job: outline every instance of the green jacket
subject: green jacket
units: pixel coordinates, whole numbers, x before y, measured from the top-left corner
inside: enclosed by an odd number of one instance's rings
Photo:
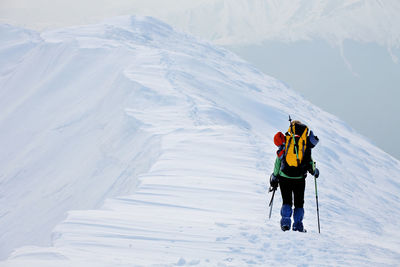
[[[285,178],[294,179],[300,179],[304,178],[304,176],[292,177],[285,174],[281,169],[281,159],[278,157],[277,156],[275,163],[273,175],[274,173],[274,176],[280,176]],[[307,162],[305,162],[306,166],[306,171],[307,169],[310,173],[314,173],[315,171],[315,165],[313,160],[311,156],[310,155],[310,160],[307,164]]]

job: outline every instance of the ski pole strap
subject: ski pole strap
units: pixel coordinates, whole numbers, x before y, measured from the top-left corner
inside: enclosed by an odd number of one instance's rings
[[[316,167],[316,162],[312,160],[311,163],[312,161],[312,167],[313,173],[315,171]]]

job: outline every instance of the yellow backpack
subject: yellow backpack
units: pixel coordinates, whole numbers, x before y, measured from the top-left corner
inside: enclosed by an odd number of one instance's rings
[[[288,130],[285,135],[286,142],[285,143],[285,159],[288,165],[292,167],[297,167],[301,164],[307,145],[308,128],[306,125],[293,121],[290,125]]]

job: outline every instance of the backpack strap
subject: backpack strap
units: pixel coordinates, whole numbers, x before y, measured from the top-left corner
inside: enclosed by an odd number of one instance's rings
[[[298,150],[296,145],[295,134],[295,127],[294,122],[293,124],[290,120],[290,126],[291,136],[292,138],[290,139],[293,139],[294,145],[295,155],[296,153],[297,164],[300,165],[300,161],[298,153]]]

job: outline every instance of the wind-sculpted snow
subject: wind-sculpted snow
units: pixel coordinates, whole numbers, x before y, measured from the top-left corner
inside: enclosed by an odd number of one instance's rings
[[[4,266],[246,266],[316,265],[321,266],[354,265],[396,265],[400,259],[399,235],[396,227],[399,223],[400,163],[377,148],[338,119],[314,106],[280,82],[261,73],[228,51],[175,31],[170,27],[151,18],[121,17],[100,24],[50,31],[23,39],[17,33],[25,30],[3,27],[9,36],[6,46],[0,42],[0,53],[9,55],[9,64],[0,64],[0,111],[0,250]],[[272,139],[277,130],[286,131],[288,114],[308,124],[322,140],[313,153],[322,174],[318,181],[322,233],[318,235],[315,205],[314,180],[308,176],[305,202],[306,214],[304,222],[309,233],[281,232],[279,225],[280,198],[277,193],[271,220],[267,220],[267,181],[275,160],[275,149]]]

